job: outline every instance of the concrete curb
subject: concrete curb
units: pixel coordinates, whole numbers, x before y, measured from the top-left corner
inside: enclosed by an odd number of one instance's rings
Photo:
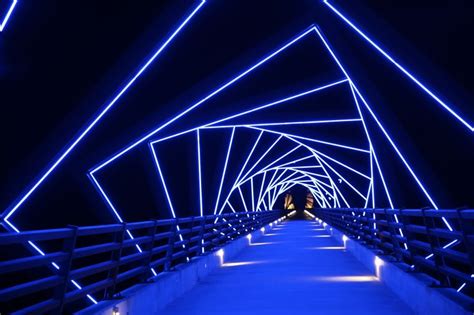
[[[249,233],[229,243],[217,250],[192,258],[190,262],[176,266],[174,271],[168,272],[163,272],[150,279],[150,283],[139,284],[121,292],[122,298],[115,300],[106,300],[75,313],[81,315],[109,315],[114,314],[114,307],[121,314],[150,314],[157,313],[171,302],[191,289],[211,272],[220,267],[224,260],[234,257],[249,245]],[[260,229],[250,233],[252,241],[257,240],[263,236],[265,232]],[[265,231],[271,230],[276,224],[272,223],[264,227]]]
[[[405,264],[392,262],[363,245],[359,242],[346,236],[338,230],[324,223],[325,230],[329,232],[334,239],[341,243],[344,247],[373,273],[417,314],[427,315],[442,314],[448,314],[452,315],[463,314],[474,314],[468,310],[473,304],[473,300],[457,293],[456,290],[449,288],[436,288],[431,286],[434,281],[434,279],[425,274],[410,272],[409,267]]]

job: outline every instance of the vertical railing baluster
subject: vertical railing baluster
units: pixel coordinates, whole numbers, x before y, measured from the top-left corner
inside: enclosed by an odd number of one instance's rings
[[[469,261],[471,275],[474,274],[474,243],[470,241],[474,233],[474,222],[471,220],[463,219],[462,214],[463,209],[456,209],[458,219],[459,227],[462,234],[462,241],[466,249]]]
[[[125,234],[127,229],[126,227],[126,223],[122,222],[122,227],[119,232],[114,233],[114,237],[113,242],[118,243],[119,247],[111,252],[111,260],[114,265],[108,272],[107,279],[112,280],[112,285],[108,286],[105,290],[104,295],[104,299],[111,299],[116,298],[115,294],[116,288],[116,282],[119,271],[120,265],[120,261],[122,256],[123,244],[125,238]]]
[[[187,243],[185,247],[186,255],[187,258],[190,258],[193,253],[189,249],[193,247],[192,246],[193,230],[195,222],[195,216],[192,216],[188,235],[186,239],[187,239]]]
[[[404,209],[399,209],[399,222],[401,222],[402,226],[402,230],[405,238],[408,249],[409,257],[409,261],[412,265],[411,266],[411,271],[414,272],[418,272],[419,268],[418,264],[415,264],[415,258],[417,255],[417,251],[416,247],[411,245],[411,242],[416,240],[416,237],[414,237],[414,233],[408,230],[407,227],[408,226],[413,222],[410,221],[411,219],[410,215],[404,214]]]
[[[171,234],[168,240],[168,247],[166,253],[166,261],[164,266],[164,270],[166,271],[170,271],[172,262],[172,258],[174,250],[175,241],[177,233],[178,225],[178,220],[176,217],[173,224],[172,222],[171,225],[170,232]]]
[[[221,243],[221,241],[218,242],[218,246],[222,243],[223,243],[227,242],[228,238],[228,237],[230,233],[224,233],[223,231],[226,226],[226,224],[224,220],[223,221],[223,216],[221,216],[220,221],[217,221],[221,223],[219,226],[219,235],[221,236],[223,232],[224,235],[222,236],[224,236],[222,240],[223,240]],[[219,237],[218,241],[219,240],[221,239]]]
[[[440,286],[450,286],[450,281],[449,277],[442,272],[441,268],[445,266],[445,260],[443,255],[436,253],[437,249],[441,249],[439,238],[431,232],[431,229],[436,227],[434,220],[435,219],[431,217],[427,217],[425,213],[427,209],[421,209],[422,211],[423,218],[425,229],[429,242],[431,250],[431,254],[433,254],[433,260],[435,265],[437,276],[440,281]]]
[[[150,237],[150,241],[147,246],[144,246],[144,250],[148,251],[148,255],[144,258],[144,263],[143,265],[149,269],[151,272],[152,266],[151,268],[151,264],[153,257],[153,252],[157,226],[159,221],[155,220],[154,221],[153,226],[149,228],[148,235]],[[147,276],[148,272],[145,272],[141,274],[142,282],[146,282],[148,278]]]
[[[204,238],[205,234],[206,216],[202,216],[200,217],[199,217],[201,221],[200,224],[200,229],[199,233],[200,245],[201,249],[200,254],[204,254],[205,250],[205,245],[204,247],[205,240]]]
[[[393,215],[388,213],[388,209],[386,208],[385,207],[384,211],[390,236],[390,240],[392,244],[393,248],[393,250],[392,255],[399,261],[401,260],[400,247],[397,235],[398,237],[397,229],[393,227],[393,223],[394,225],[396,223],[394,219],[393,220]]]
[[[54,299],[59,302],[57,309],[52,313],[57,314],[63,314],[64,302],[65,296],[70,279],[70,271],[72,267],[72,263],[74,256],[74,252],[76,244],[78,227],[74,226],[67,226],[72,231],[72,235],[69,237],[64,239],[63,242],[62,251],[68,254],[67,259],[63,260],[59,265],[58,276],[62,278],[61,284],[55,287],[53,294]]]

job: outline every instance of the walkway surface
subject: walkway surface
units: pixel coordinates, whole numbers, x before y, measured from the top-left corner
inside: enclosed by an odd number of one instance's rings
[[[169,305],[161,314],[209,314],[213,315],[256,314],[261,315],[294,314],[412,314],[409,308],[376,278],[355,258],[347,252],[314,221],[286,221],[258,240],[236,257],[225,262],[224,266],[213,272],[190,291]]]

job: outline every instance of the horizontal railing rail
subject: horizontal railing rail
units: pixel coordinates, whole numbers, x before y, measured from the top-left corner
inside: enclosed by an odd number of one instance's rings
[[[191,258],[210,251],[276,220],[282,216],[282,211],[263,211],[259,212],[244,212],[163,220],[81,227],[72,226],[65,228],[14,233],[0,233],[0,248],[2,253],[0,264],[0,313],[15,312],[19,314],[52,313],[72,312],[85,307],[84,300],[86,296],[96,300],[117,298],[123,290],[141,282],[145,282],[160,272],[172,270],[177,264],[188,262]],[[45,250],[43,255],[30,256],[25,247],[37,246]]]
[[[312,212],[320,219],[350,237],[360,240],[370,247],[378,249],[382,255],[392,256],[394,260],[408,264],[412,270],[427,273],[436,280],[432,285],[454,288],[469,296],[473,297],[474,279],[474,209],[437,210],[433,209],[375,209],[342,208],[338,209],[316,209]]]

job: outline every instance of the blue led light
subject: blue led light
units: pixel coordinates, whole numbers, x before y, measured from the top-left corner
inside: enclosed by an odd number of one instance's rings
[[[1,20],[0,27],[0,32],[3,32],[14,10],[16,6],[18,1],[16,0],[12,0],[10,5],[6,13],[3,17],[3,20]]]
[[[424,193],[433,206],[438,209],[436,204],[428,193],[426,189],[416,175],[400,151],[383,126],[380,121],[359,91],[354,83],[351,79],[347,72],[342,65],[318,28],[316,28],[316,31],[322,41],[334,59],[348,79],[352,88],[358,96],[362,101],[369,112],[391,145],[410,173]],[[363,119],[363,116],[360,117]]]
[[[67,148],[64,152],[61,153],[59,157],[27,192],[8,210],[4,220],[7,220],[30,196],[47,178],[61,163],[71,152],[89,133],[96,125],[129,89],[138,79],[166,48],[178,34],[188,23],[192,18],[201,8],[204,4],[206,0],[202,0],[197,6],[187,17],[171,35],[147,61],[119,92],[102,110],[99,115],[95,117],[92,121]]]
[[[173,218],[176,218],[176,214],[173,205],[167,186],[160,166],[156,152],[152,144],[150,142],[149,147],[151,152],[162,184],[163,190],[164,190],[171,214]],[[180,233],[178,235],[181,241],[183,241],[183,237]],[[177,231],[180,231],[180,225],[176,225]],[[129,233],[131,238],[133,238],[131,234]],[[182,245],[183,248],[185,248],[185,245]],[[139,251],[141,251],[140,248]]]
[[[228,201],[234,188],[236,187],[237,183],[242,175],[242,174],[246,167],[249,161],[253,154],[255,149],[258,145],[261,138],[263,134],[263,130],[262,132],[260,132],[258,137],[253,146],[250,152],[247,156],[247,158],[242,167],[232,187],[233,187],[231,191],[228,194],[225,200],[224,204]]]
[[[202,189],[202,177],[201,162],[201,158],[200,139],[200,133],[199,128],[196,132],[197,149],[198,163],[198,167],[199,195],[200,217],[201,216],[203,216],[203,208]]]
[[[218,207],[221,193],[227,167],[230,154],[232,146],[234,136],[235,132],[235,128],[232,128],[232,131],[228,146],[228,148],[224,165],[224,168],[221,177],[220,185],[219,188],[216,201],[214,210],[214,214],[216,214]]]
[[[117,153],[94,168],[94,171],[99,170],[122,156],[156,134],[161,130],[204,103],[241,79],[273,58],[309,34],[314,31],[314,27],[312,27],[294,39],[284,45],[246,70],[241,73],[206,96],[183,111],[173,117],[157,128],[148,133]]]
[[[341,70],[346,76],[349,81],[351,87],[362,101],[365,106],[387,139],[414,179],[434,208],[438,210],[438,207],[430,195],[427,190],[418,178],[413,170],[383,126],[380,121],[375,114],[350,77],[338,59],[319,29],[315,28],[316,31],[322,41]],[[446,218],[442,217],[443,222],[451,232],[453,230]],[[377,160],[375,154],[374,155],[375,160],[380,172],[380,168]],[[383,181],[385,190],[388,192],[385,182]],[[361,119],[364,120],[363,116],[361,114]],[[392,207],[393,209],[393,205],[390,201]],[[356,96],[354,100],[357,100]],[[398,218],[395,219],[398,221]]]
[[[96,118],[82,131],[59,157],[24,195],[5,212],[5,216],[1,219],[7,224],[6,227],[18,233],[19,229],[9,221],[10,218],[59,165],[86,136],[127,91],[134,83],[156,59],[161,53],[199,10],[204,4],[206,0],[202,0],[199,4],[187,17],[171,35],[152,56],[139,70],[132,78],[104,108]],[[124,222],[112,203],[94,176],[94,172],[90,172],[88,175],[96,188],[112,210],[119,222]],[[0,31],[3,31],[7,22],[10,17],[17,2],[18,1],[14,0],[7,14],[4,18],[0,27]],[[39,255],[44,255],[44,252],[32,242],[28,243]],[[76,281],[71,280],[71,283],[78,289],[83,289]],[[87,297],[92,303],[97,304],[97,302],[91,295],[87,294]],[[59,269],[58,265],[53,262],[53,266],[57,269]],[[133,239],[131,232],[127,231],[129,237]],[[141,252],[140,246],[136,245],[137,249]],[[156,272],[152,269],[151,271],[156,275]]]
[[[232,129],[213,214],[221,213],[226,209],[235,212],[239,201],[229,200],[233,193],[239,193],[244,211],[267,209],[272,209],[280,195],[295,185],[306,187],[313,195],[316,202],[322,207],[341,207],[342,202],[347,207],[351,207],[341,191],[344,183],[361,198],[355,200],[367,207],[370,202],[375,207],[375,190],[374,175],[376,167],[381,178],[386,195],[392,208],[393,203],[374,148],[360,106],[365,106],[372,117],[420,188],[436,209],[437,207],[428,192],[403,156],[342,65],[318,28],[312,27],[218,88],[203,98],[94,168],[88,174],[91,181],[119,222],[124,222],[117,209],[96,177],[97,172],[139,145],[149,139],[148,145],[169,206],[172,218],[177,218],[166,182],[154,146],[158,142],[172,139],[191,132],[196,132],[197,165],[199,190],[199,214],[204,216],[201,153],[201,130],[210,129]],[[344,75],[343,79],[269,103],[225,117],[216,121],[162,138],[151,140],[160,131],[235,83],[313,31],[317,34]],[[223,123],[279,104],[346,83],[350,88],[354,102],[360,117],[345,119],[340,118],[321,120],[273,122],[232,125]],[[278,132],[267,128],[274,126],[287,126],[335,123],[360,123],[364,129],[369,148],[359,148],[346,145],[284,132]],[[13,231],[20,231],[8,220],[14,213],[92,129],[106,113],[133,84],[138,78],[204,4],[203,0],[155,54],[89,125],[60,156],[60,157],[36,183],[5,216],[4,220]],[[232,151],[234,136],[237,128],[259,131],[258,137],[233,183],[225,200],[221,203],[221,197],[229,161]],[[330,146],[363,153],[370,166],[370,176],[317,149],[321,145]],[[472,127],[453,111],[346,19],[325,0],[325,3],[380,52],[454,116],[472,130]],[[281,139],[290,140],[296,145],[265,166],[260,164],[269,152],[279,143]],[[264,133],[279,136],[248,170],[247,166]],[[278,163],[300,148],[308,150],[310,155],[280,164]],[[364,182],[362,191],[350,182],[354,174],[369,180]],[[248,205],[242,190],[244,184],[250,184],[251,200],[251,209]],[[352,172],[346,179],[329,162],[337,164]],[[257,199],[255,201],[254,182],[258,177],[262,177]],[[42,255],[45,253],[31,241],[29,245]],[[314,159],[314,165],[297,164],[308,159]],[[133,239],[131,232],[127,230],[129,237]],[[74,285],[80,289],[80,285],[73,281]],[[448,222],[443,218],[446,225],[451,229]],[[268,182],[264,181],[267,177],[271,178]],[[142,250],[137,246],[138,252]]]
[[[285,102],[317,92],[348,82],[347,78],[335,82],[296,94],[267,104],[261,105],[252,109],[233,115],[208,123],[204,125],[189,129],[169,136],[152,141],[152,143],[155,143],[171,139],[203,128],[211,128],[215,129],[224,128],[245,127],[254,126],[262,126],[264,125],[269,126],[276,125],[272,123],[267,124],[222,125],[219,125],[220,123],[239,117],[270,107],[281,104]],[[313,121],[291,122],[282,122],[283,125],[313,124],[336,123],[357,121],[359,119],[334,119],[330,120],[317,120]],[[112,161],[110,160],[95,168],[95,170],[99,170],[110,162]]]
[[[92,169],[91,174],[93,174],[111,163],[148,139],[170,124],[177,120],[192,110],[216,95],[225,89],[238,81],[289,47],[315,30],[315,28],[311,27],[300,35],[295,38],[261,60],[251,67],[241,73],[196,103],[186,109],[146,135],[113,156]],[[277,101],[279,103],[322,90],[336,85],[347,82],[347,78],[318,88],[295,95],[283,100]],[[181,134],[193,131],[204,126],[199,127],[180,133]],[[276,105],[277,104],[266,104],[265,107]],[[104,190],[98,190],[102,194]],[[104,197],[105,201],[110,198]],[[157,140],[153,143],[160,141],[161,140]]]
[[[469,123],[463,118],[454,110],[443,101],[433,92],[429,89],[422,83],[411,73],[371,39],[338,10],[327,0],[323,0],[323,3],[326,5],[354,30],[367,42],[373,47],[389,61],[416,84],[425,92],[446,110],[459,121],[468,128],[471,132],[474,131],[473,125]]]
[[[242,127],[260,127],[281,126],[298,125],[327,124],[338,123],[357,122],[361,122],[361,118],[353,118],[349,119],[341,119],[321,120],[299,121],[282,122],[266,123],[250,123],[246,124],[228,125],[218,125],[216,121],[205,125],[199,128],[217,129],[221,128]],[[227,117],[226,120],[230,119],[230,117]],[[164,138],[159,140],[161,141],[166,138]]]

